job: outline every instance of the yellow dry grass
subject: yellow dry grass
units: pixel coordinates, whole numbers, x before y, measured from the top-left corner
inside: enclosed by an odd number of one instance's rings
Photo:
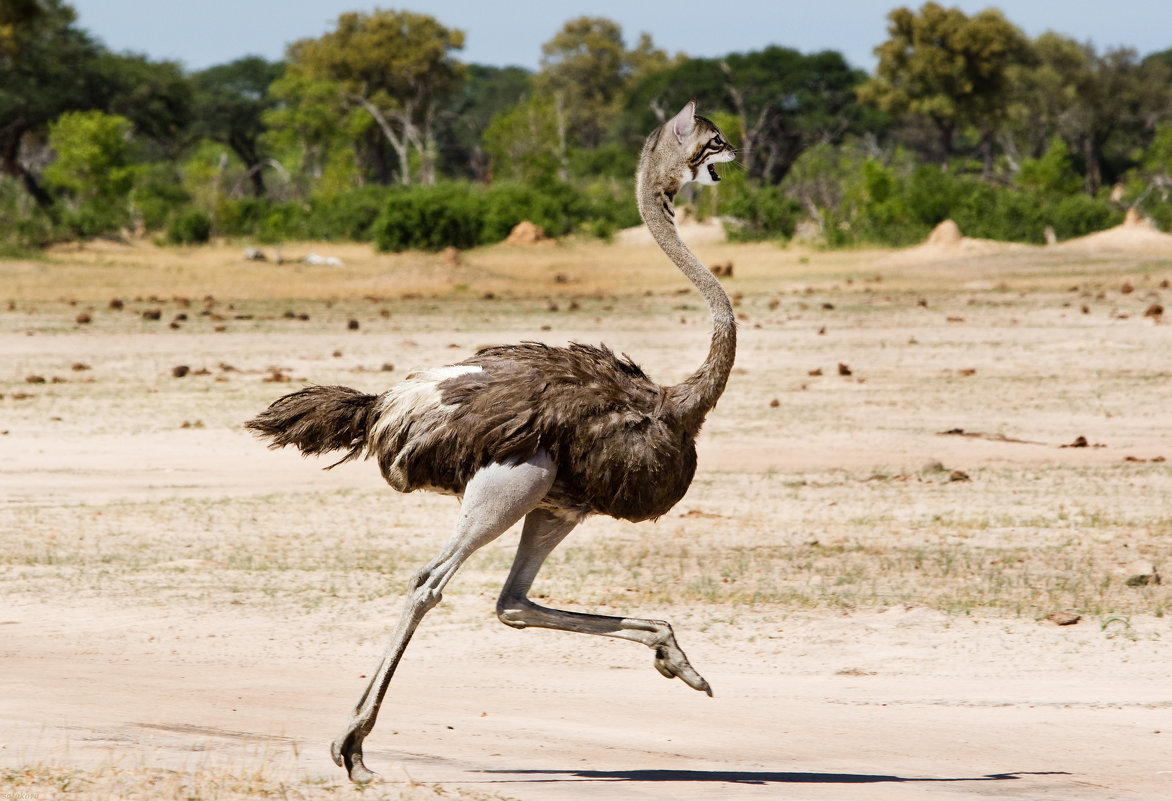
[[[208,295],[235,300],[393,298],[423,296],[506,294],[515,296],[618,295],[687,287],[654,245],[616,246],[572,239],[562,242],[546,241],[531,245],[499,245],[463,252],[454,266],[440,253],[380,253],[363,244],[317,242],[286,244],[280,249],[284,264],[275,263],[276,249],[265,247],[266,261],[245,261],[242,243],[220,241],[204,247],[163,247],[144,241],[121,243],[102,241],[59,246],[48,251],[43,260],[8,262],[3,267],[5,298],[18,301],[49,300],[105,301],[111,297],[202,297]],[[813,251],[797,248],[783,250],[771,244],[733,245],[698,245],[697,254],[707,262],[734,260],[737,278],[746,286],[767,286],[770,282],[846,278],[863,280],[878,251]],[[300,262],[310,252],[341,259],[343,266],[311,265]]]
[[[1009,248],[964,252],[826,251],[715,243],[696,248],[706,263],[733,261],[735,275],[725,281],[741,318],[741,347],[734,375],[701,440],[701,470],[687,499],[652,528],[593,519],[554,554],[536,589],[567,606],[605,611],[618,602],[680,619],[770,619],[799,610],[816,613],[919,604],[954,614],[1033,619],[1064,608],[1095,617],[1107,635],[1131,631],[1130,617],[1164,618],[1171,598],[1169,583],[1128,586],[1128,563],[1145,559],[1171,574],[1168,458],[1172,458],[1172,328],[1150,310],[1172,297],[1172,254]],[[439,546],[436,522],[451,515],[450,498],[393,498],[384,487],[319,485],[311,464],[298,487],[217,484],[166,451],[173,448],[215,465],[235,458],[240,422],[301,381],[343,383],[375,392],[413,366],[461,360],[480,343],[521,339],[601,341],[631,353],[657,380],[677,381],[704,358],[709,322],[700,300],[654,247],[572,242],[476,249],[451,266],[438,253],[377,254],[366,246],[305,243],[283,247],[287,260],[311,252],[342,258],[344,267],[244,261],[240,242],[191,249],[100,243],[54,249],[43,260],[0,263],[0,449],[13,448],[1,474],[16,500],[0,507],[0,594],[42,604],[61,598],[203,618],[241,607],[276,620],[355,620],[380,633],[394,589]],[[324,798],[352,792],[337,779],[297,772],[272,755],[255,754],[235,765],[199,764],[172,770],[150,760],[93,766],[53,753],[0,771],[0,797]],[[483,626],[512,554],[502,541],[472,558],[431,624]],[[364,792],[372,798],[478,797],[403,783]],[[108,467],[111,444],[137,450],[132,466]],[[43,449],[69,455],[61,464],[36,455]],[[143,322],[147,308],[161,309],[160,321]],[[1082,434],[1088,447],[1064,448]]]

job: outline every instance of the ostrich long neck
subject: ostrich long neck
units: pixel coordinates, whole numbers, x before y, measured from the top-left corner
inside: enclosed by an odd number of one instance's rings
[[[645,163],[640,166],[636,189],[638,208],[643,219],[655,240],[664,252],[702,294],[712,315],[714,330],[708,355],[698,370],[681,383],[668,389],[668,407],[686,427],[696,430],[722,394],[734,361],[736,345],[736,325],[730,299],[718,281],[681,239],[675,224],[674,198],[679,183],[657,174]]]

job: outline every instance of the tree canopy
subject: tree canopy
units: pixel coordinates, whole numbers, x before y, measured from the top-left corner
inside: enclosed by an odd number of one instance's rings
[[[459,231],[463,243],[498,237],[520,208],[555,231],[580,230],[602,235],[633,222],[630,179],[645,135],[691,98],[738,143],[738,159],[698,213],[727,216],[737,237],[789,236],[802,218],[829,242],[911,242],[947,214],[994,235],[1038,240],[1046,225],[1069,234],[1107,223],[1128,203],[1172,227],[1167,151],[1172,118],[1172,48],[1145,56],[1123,47],[1104,50],[1051,31],[1031,40],[995,8],[972,14],[934,2],[891,10],[873,74],[854,68],[837,51],[805,52],[779,45],[703,59],[667,53],[646,33],[633,35],[600,15],[569,19],[540,49],[540,70],[467,64],[459,60],[465,34],[428,14],[402,10],[342,13],[320,36],[291,43],[282,62],[248,56],[191,73],[178,64],[133,53],[112,53],[85,33],[66,0],[8,0],[0,5],[0,244],[125,231],[166,231],[175,242],[214,235],[375,237],[393,247],[438,239],[402,237],[412,219],[433,221],[437,231]]]
[[[1022,32],[993,7],[970,17],[957,8],[945,8],[934,2],[927,2],[916,13],[904,6],[889,12],[888,39],[874,50],[879,59],[875,76],[858,88],[859,98],[889,113],[926,118],[935,126],[939,138],[940,158],[945,161],[954,154],[956,132],[967,125],[979,130],[985,141],[999,130],[1004,121],[1011,69],[1028,58],[1028,43]]]
[[[411,181],[409,154],[412,147],[421,156],[421,179],[425,184],[434,182],[435,139],[434,128],[438,103],[454,91],[463,76],[463,66],[453,58],[452,51],[463,48],[464,33],[444,26],[431,16],[412,12],[378,10],[370,14],[351,12],[340,15],[335,30],[317,39],[302,40],[289,47],[290,70],[301,76],[334,82],[346,102],[359,105],[369,113],[399,157],[399,177],[404,184]]]

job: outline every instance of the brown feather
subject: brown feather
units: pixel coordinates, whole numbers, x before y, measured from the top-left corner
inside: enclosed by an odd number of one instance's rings
[[[736,323],[726,292],[679,238],[674,222],[674,193],[712,158],[731,159],[733,151],[715,124],[699,116],[683,138],[663,135],[663,125],[646,140],[635,187],[640,212],[657,243],[706,298],[715,324],[708,357],[695,373],[675,388],[656,385],[629,358],[617,356],[607,348],[576,344],[560,348],[532,342],[487,348],[460,364],[417,372],[378,397],[341,387],[310,387],[281,398],[247,425],[278,448],[291,443],[307,454],[346,450],[342,463],[363,454],[377,458],[383,476],[392,487],[403,492],[426,489],[462,494],[472,476],[491,463],[524,461],[544,449],[557,467],[556,483],[541,504],[584,514],[597,513],[637,522],[666,513],[685,494],[696,469],[695,439],[704,419],[722,393],[732,367],[736,344]]]
[[[486,348],[461,364],[480,368],[439,382],[441,418],[411,434],[412,425],[395,427],[398,435],[369,443],[389,481],[399,489],[436,488],[459,494],[476,471],[491,463],[527,459],[543,448],[558,466],[558,476],[549,499],[551,505],[630,520],[641,520],[661,516],[682,497],[695,471],[694,430],[684,431],[665,415],[665,389],[655,384],[629,359],[617,357],[607,348],[575,344],[563,349],[537,343]]]
[[[344,449],[348,452],[326,470],[358,457],[366,447],[368,426],[378,397],[340,386],[311,386],[282,397],[244,425],[261,437],[270,439],[270,448],[276,449],[293,444],[305,455],[313,455]]]

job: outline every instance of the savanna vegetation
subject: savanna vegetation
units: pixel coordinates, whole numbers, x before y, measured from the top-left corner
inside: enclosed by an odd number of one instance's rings
[[[634,41],[611,19],[572,18],[542,49],[539,71],[463,63],[464,32],[427,14],[390,10],[343,13],[323,36],[292,43],[280,63],[252,56],[198,71],[131,53],[112,53],[83,30],[65,0],[13,0],[0,6],[0,244],[11,252],[75,238],[145,235],[176,243],[199,243],[214,237],[242,237],[261,242],[306,239],[368,241],[385,250],[473,246],[500,240],[523,218],[558,236],[573,232],[604,237],[636,222],[630,179],[643,136],[691,96],[742,148],[717,192],[684,199],[699,216],[721,215],[734,239],[786,239],[798,232],[833,246],[913,243],[949,217],[968,235],[1040,243],[1048,226],[1063,239],[1114,225],[1131,205],[1166,228],[1172,223],[1172,49],[1143,56],[1129,49],[1099,50],[1055,32],[1030,39],[998,10],[969,14],[933,3],[890,11],[874,75],[853,67],[836,51],[805,53],[779,46],[707,59],[667,53],[643,33]]]

